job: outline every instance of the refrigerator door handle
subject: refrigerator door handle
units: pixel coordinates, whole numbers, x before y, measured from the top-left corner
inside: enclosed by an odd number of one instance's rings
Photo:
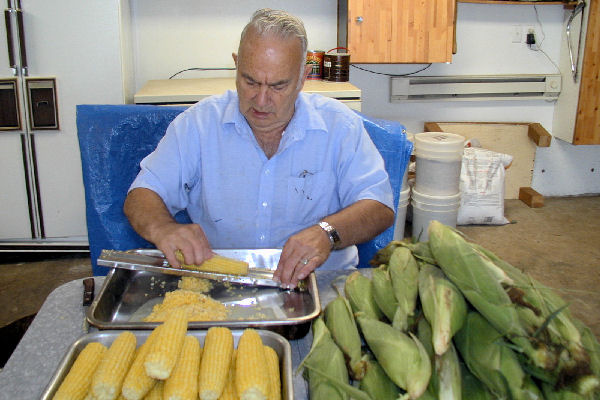
[[[566,36],[570,59],[572,76],[574,82],[577,82],[577,77],[579,60],[581,39],[582,35],[583,27],[583,10],[585,7],[585,1],[581,0],[576,6],[571,13],[566,26]],[[571,24],[575,17],[580,13],[582,14],[580,30],[579,31],[579,39],[577,45],[577,54],[578,55],[574,56],[573,51],[573,47],[571,41]]]
[[[17,65],[15,61],[14,48],[13,38],[12,19],[11,13],[15,10],[12,9],[5,9],[4,11],[6,30],[6,37],[8,53],[9,67],[12,69],[14,77],[18,75]]]
[[[16,11],[17,21],[18,34],[19,38],[20,60],[22,71],[22,76],[28,76],[28,67],[25,42],[25,36],[23,20],[23,15],[22,11],[19,7]]]

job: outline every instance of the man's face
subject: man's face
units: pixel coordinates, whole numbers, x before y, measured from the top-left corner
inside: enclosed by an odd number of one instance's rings
[[[254,132],[269,132],[285,129],[294,114],[294,106],[296,98],[304,83],[307,74],[300,75],[301,65],[303,61],[300,41],[295,38],[287,40],[272,36],[265,36],[261,37],[249,31],[240,47],[240,56],[233,55],[237,67],[236,82],[240,106],[240,111],[245,117]]]

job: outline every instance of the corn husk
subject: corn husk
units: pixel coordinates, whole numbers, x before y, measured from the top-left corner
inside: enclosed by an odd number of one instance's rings
[[[522,320],[516,307],[504,287],[511,287],[514,283],[508,275],[483,253],[466,242],[456,231],[434,220],[429,225],[429,245],[437,263],[446,275],[460,290],[465,297],[499,332],[510,340],[522,351],[533,366],[550,371],[556,367],[558,359],[552,351],[545,346],[541,346],[529,340],[529,329],[521,324]]]
[[[346,278],[344,290],[345,295],[349,302],[354,313],[362,312],[369,317],[376,319],[381,319],[384,315],[377,305],[373,296],[373,289],[371,280],[363,275],[359,271],[355,271]]]
[[[372,399],[381,400],[395,400],[400,396],[401,392],[399,388],[392,382],[383,369],[376,360],[370,358],[367,362],[366,372],[363,379],[360,381],[359,388],[368,394]]]
[[[406,331],[409,326],[409,318],[414,317],[418,293],[418,277],[419,271],[417,263],[410,250],[405,247],[397,247],[394,251],[389,261],[388,268],[395,298],[397,302],[397,307],[392,322],[394,328]]]
[[[450,346],[453,335],[460,329],[464,321],[467,310],[466,302],[463,296],[455,285],[447,279],[442,271],[438,268],[430,264],[422,263],[420,269],[418,281],[419,294],[421,301],[423,313],[430,324],[432,329],[432,337],[434,350],[436,355],[443,355]]]
[[[407,392],[411,399],[419,398],[427,388],[431,374],[431,364],[428,354],[419,340],[412,334],[408,335],[383,322],[358,314],[357,319],[365,340],[378,362],[392,381]]]
[[[342,351],[336,345],[321,316],[313,321],[312,327],[313,331],[313,340],[311,349],[302,362],[299,368],[303,366],[306,368],[309,385],[310,398],[314,400],[320,399],[323,400],[347,400],[349,397],[346,392],[338,388],[333,381],[338,381],[347,384],[349,381],[348,373]]]
[[[516,356],[503,339],[501,334],[477,312],[469,312],[462,328],[456,333],[454,341],[457,348],[471,373],[477,377],[493,394],[501,398],[522,398],[522,390],[526,376],[519,363]]]
[[[363,378],[367,367],[366,361],[362,359],[361,344],[361,339],[349,302],[342,296],[338,296],[327,305],[325,309],[325,322],[335,342],[345,355],[347,362],[349,372],[353,380],[359,380]]]
[[[570,391],[566,389],[559,390],[555,390],[550,384],[546,383],[542,383],[542,392],[546,400],[584,400],[587,398],[575,392]]]
[[[373,270],[372,275],[373,297],[378,307],[388,319],[391,323],[394,319],[395,314],[398,307],[398,303],[395,297],[391,279],[389,272],[386,266],[382,266]]]
[[[485,385],[469,371],[465,364],[461,363],[460,365],[461,369],[462,395],[462,400],[493,400],[494,396],[490,393]]]

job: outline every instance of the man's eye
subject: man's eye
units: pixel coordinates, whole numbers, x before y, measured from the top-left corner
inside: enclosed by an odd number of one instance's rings
[[[280,91],[282,90],[287,86],[283,84],[281,85],[277,85],[270,87],[276,91]]]

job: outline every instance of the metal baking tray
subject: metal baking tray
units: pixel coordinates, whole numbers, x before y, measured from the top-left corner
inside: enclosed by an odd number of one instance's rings
[[[42,395],[41,400],[49,400],[53,398],[60,385],[66,376],[77,357],[86,345],[92,342],[99,342],[108,347],[122,331],[101,331],[93,333],[87,334],[79,338],[69,349],[59,364],[54,374]],[[271,331],[261,330],[257,330],[264,344],[273,348],[277,353],[279,357],[282,388],[282,399],[294,399],[292,368],[292,362],[291,347],[288,341],[280,335]],[[152,331],[132,331],[136,337],[138,346],[144,343]],[[203,347],[206,331],[192,331],[188,330],[188,334],[197,337]],[[232,330],[235,348],[237,347],[238,341],[244,330]]]
[[[311,273],[305,280],[307,290],[303,291],[264,287],[257,287],[212,281],[213,288],[206,294],[230,308],[230,318],[222,321],[189,321],[189,329],[207,329],[212,326],[224,326],[234,329],[250,327],[272,330],[289,339],[296,339],[304,336],[309,331],[311,321],[319,315],[321,308],[315,274]],[[146,271],[137,271],[115,268],[108,273],[100,290],[87,312],[87,319],[90,324],[100,329],[152,329],[161,323],[155,322],[144,322],[143,318],[150,314],[154,305],[161,302],[166,292],[176,290],[180,277],[176,276]],[[247,261],[254,265],[275,270],[282,249],[236,250],[215,250],[218,254]],[[153,254],[157,249],[135,250],[143,254]]]

